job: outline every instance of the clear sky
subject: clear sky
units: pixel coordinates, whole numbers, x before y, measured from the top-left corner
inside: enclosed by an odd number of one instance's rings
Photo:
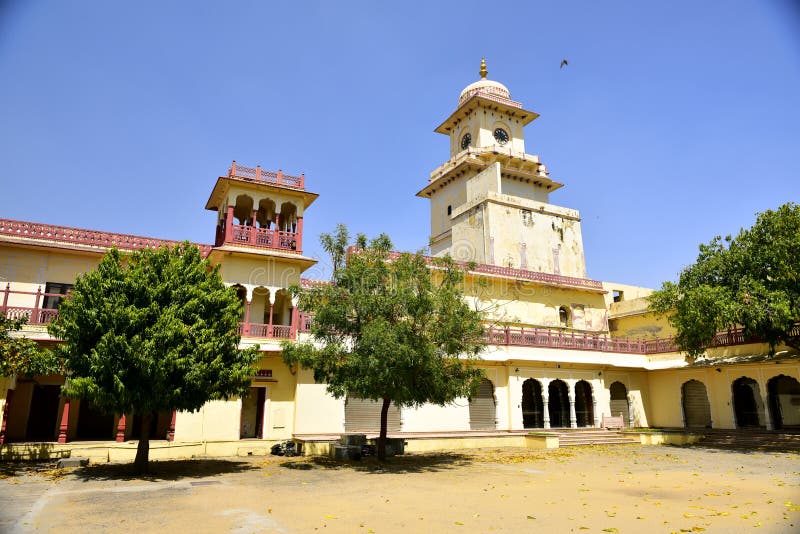
[[[698,244],[753,224],[755,213],[800,199],[800,6],[793,0],[484,2],[352,2],[0,1],[0,217],[210,243],[214,237],[215,216],[203,208],[217,176],[224,174],[232,161],[306,176],[307,188],[321,195],[306,214],[304,248],[309,255],[321,255],[317,236],[340,222],[369,235],[387,231],[398,249],[415,250],[428,244],[428,203],[414,194],[426,184],[429,172],[450,157],[448,139],[431,131],[454,110],[461,89],[478,78],[480,56],[486,56],[490,77],[507,85],[513,98],[542,115],[526,128],[526,151],[540,156],[554,179],[566,185],[551,196],[551,203],[580,210],[589,277],[655,287],[695,260]]]

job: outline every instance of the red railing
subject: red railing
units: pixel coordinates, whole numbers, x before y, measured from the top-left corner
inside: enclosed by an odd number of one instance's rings
[[[6,219],[0,219],[0,235],[6,235],[25,238],[46,240],[59,243],[99,247],[108,249],[114,247],[125,250],[136,250],[146,248],[158,248],[162,246],[174,246],[181,243],[181,241],[167,240],[131,235],[67,227]],[[212,250],[210,245],[193,243],[200,249],[204,257]]]
[[[256,323],[240,323],[240,336],[245,337],[270,338],[285,339],[295,339],[296,335],[296,331],[292,325],[272,325]]]
[[[502,276],[512,278],[519,280],[527,280],[552,285],[575,287],[600,291],[603,291],[602,282],[595,280],[554,274],[485,264],[476,264],[471,267],[469,263],[457,261],[454,263],[460,268],[468,272]],[[356,253],[358,249],[354,246],[350,246],[347,250],[348,255]],[[389,259],[395,259],[399,257],[401,253],[397,252],[393,252],[389,254]],[[434,258],[429,256],[424,256],[425,261],[429,264],[433,264]]]
[[[304,189],[304,174],[298,177],[285,174],[280,170],[276,172],[261,169],[260,165],[253,168],[240,165],[234,160],[228,172],[228,176],[252,181],[255,180],[298,189]]]
[[[60,299],[64,298],[68,296],[60,293],[44,293],[40,286],[36,292],[24,291],[11,291],[9,282],[0,294],[0,313],[9,319],[15,320],[25,318],[28,324],[35,325],[46,325],[50,323],[57,317],[58,313],[57,308],[42,308],[42,299],[45,297],[54,297]],[[33,307],[13,305],[9,305],[9,297],[13,294],[33,296]]]
[[[533,347],[595,351],[615,353],[638,354],[652,354],[674,352],[680,352],[673,338],[641,339],[614,337],[599,333],[552,330],[547,328],[501,327],[489,326],[484,333],[486,344],[495,345]],[[0,294],[0,313],[11,319],[26,317],[30,325],[47,325],[57,317],[59,311],[55,308],[43,308],[42,303],[44,297],[67,298],[68,295],[43,292],[40,286],[36,292],[26,291],[11,291],[8,282]],[[299,312],[293,307],[291,325],[274,325],[242,322],[239,329],[241,337],[250,337],[288,339],[295,339],[298,331],[306,333],[310,331],[313,320],[313,314]],[[757,343],[764,341],[756,336],[746,336],[741,329],[733,329],[717,334],[707,348]],[[33,306],[9,305],[10,295],[26,295],[31,297]],[[800,336],[800,325],[794,325],[791,335]],[[318,281],[300,280],[307,283],[322,283]]]
[[[217,236],[216,246],[220,246],[225,243],[246,245],[295,252],[300,252],[299,245],[302,241],[300,232],[292,232],[241,225],[231,224],[226,231],[218,231]]]

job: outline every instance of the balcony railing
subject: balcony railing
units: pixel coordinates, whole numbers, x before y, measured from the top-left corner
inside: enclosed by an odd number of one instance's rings
[[[234,159],[228,172],[228,176],[234,178],[238,178],[251,181],[255,180],[293,188],[298,189],[304,189],[304,174],[298,177],[285,174],[280,170],[276,172],[261,169],[260,165],[255,167],[248,167],[237,164]]]
[[[221,225],[217,227],[215,246],[220,246],[227,244],[242,245],[298,253],[302,252],[303,217],[298,217],[296,223],[296,231],[289,231],[245,225],[233,224],[233,206],[229,206],[227,213]]]
[[[57,316],[58,310],[54,308],[42,308],[44,297],[53,297],[58,299],[65,298],[66,295],[59,293],[44,293],[40,286],[35,292],[27,291],[11,291],[8,282],[0,295],[0,313],[9,319],[13,320],[25,318],[28,324],[37,325],[46,325],[51,323]],[[9,304],[10,295],[24,295],[29,298],[17,299],[13,300],[23,300],[32,301],[33,306],[23,306],[15,304]]]
[[[180,241],[167,240],[124,234],[100,231],[5,219],[0,219],[0,234],[14,237],[44,240],[63,244],[89,246],[109,249],[115,246],[123,250],[137,250],[147,248],[158,248],[162,246],[174,246],[180,244]],[[205,257],[211,249],[211,245],[194,243]]]
[[[654,354],[680,351],[673,338],[639,339],[615,337],[599,333],[552,330],[547,328],[501,327],[491,326],[485,329],[484,338],[487,344],[499,346],[514,346],[596,351],[625,354]],[[0,313],[10,319],[26,318],[30,325],[49,325],[58,315],[58,309],[43,307],[44,297],[67,298],[67,295],[42,292],[41,287],[35,292],[10,290],[10,283],[0,293]],[[292,308],[290,325],[283,325],[240,322],[239,332],[241,336],[247,338],[297,339],[297,332],[310,332],[314,316]],[[707,348],[759,343],[765,342],[757,336],[746,336],[740,328],[717,333]],[[32,307],[9,303],[11,295],[24,295],[29,298],[13,300],[28,300]],[[795,325],[792,331],[795,336],[800,335],[800,325]]]

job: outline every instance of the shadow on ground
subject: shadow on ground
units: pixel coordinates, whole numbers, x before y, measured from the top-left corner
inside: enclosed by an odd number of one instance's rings
[[[429,454],[414,454],[391,457],[382,463],[373,457],[368,457],[358,461],[344,461],[336,460],[325,457],[309,457],[287,460],[281,463],[280,467],[293,470],[334,469],[342,469],[379,474],[384,473],[417,473],[436,472],[474,464],[473,456],[454,453],[433,453]]]
[[[142,474],[135,473],[133,464],[108,464],[92,465],[76,469],[70,474],[81,481],[118,480],[175,481],[190,478],[201,478],[223,474],[240,473],[258,468],[251,463],[233,460],[202,459],[204,460],[185,460],[151,461],[148,473]]]
[[[55,462],[51,461],[2,461],[0,464],[0,478],[7,478],[33,474],[48,474],[55,469]]]

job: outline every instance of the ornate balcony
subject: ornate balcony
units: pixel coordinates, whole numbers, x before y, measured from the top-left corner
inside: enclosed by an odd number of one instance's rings
[[[302,250],[302,235],[303,221],[302,217],[297,218],[296,231],[284,231],[276,229],[237,224],[233,224],[233,207],[231,206],[221,225],[217,227],[215,246],[232,245],[239,245],[290,252],[300,254]]]

